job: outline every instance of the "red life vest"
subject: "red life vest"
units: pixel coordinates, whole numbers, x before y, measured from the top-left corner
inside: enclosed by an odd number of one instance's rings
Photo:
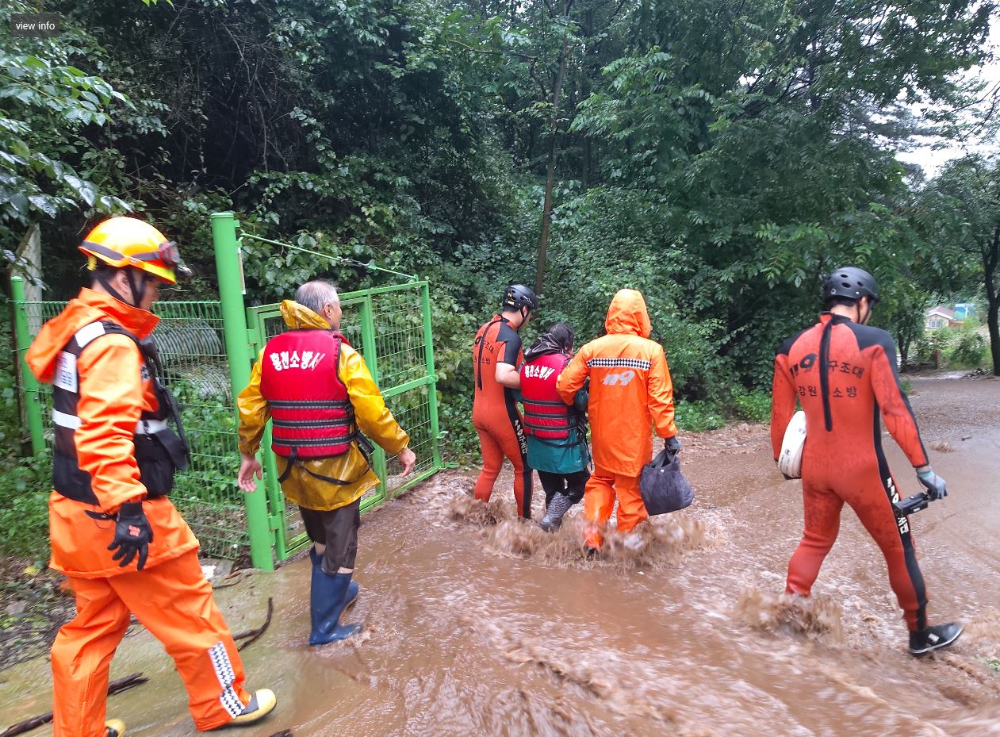
[[[338,372],[341,343],[348,343],[343,335],[336,331],[317,329],[298,329],[285,332],[269,340],[262,355],[261,393],[268,403],[272,420],[272,450],[276,455],[288,458],[321,458],[337,456],[347,453],[357,434],[354,413],[345,384],[339,378]]]
[[[528,434],[539,439],[550,440],[567,440],[570,436],[570,428],[575,427],[577,423],[577,414],[573,408],[565,404],[559,396],[556,387],[558,377],[569,362],[570,356],[560,353],[550,353],[538,357],[524,363],[520,369],[521,392],[524,411],[524,426]]]

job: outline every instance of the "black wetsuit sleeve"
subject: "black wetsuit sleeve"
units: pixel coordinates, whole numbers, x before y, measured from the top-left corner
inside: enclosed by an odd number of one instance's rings
[[[498,332],[497,341],[503,344],[503,349],[502,354],[497,359],[497,363],[502,363],[518,367],[522,349],[522,342],[519,334],[507,324],[502,324]]]
[[[908,398],[902,388],[898,374],[896,346],[889,333],[880,329],[848,323],[857,338],[859,347],[867,359],[874,395],[887,429],[915,468],[928,465],[928,457],[921,438],[917,422]]]

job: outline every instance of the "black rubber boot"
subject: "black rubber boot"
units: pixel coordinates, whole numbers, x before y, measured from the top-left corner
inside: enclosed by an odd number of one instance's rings
[[[929,626],[917,632],[909,632],[909,652],[913,655],[919,657],[927,654],[933,651],[949,647],[959,638],[963,631],[963,626],[957,623],[949,623],[941,625]]]

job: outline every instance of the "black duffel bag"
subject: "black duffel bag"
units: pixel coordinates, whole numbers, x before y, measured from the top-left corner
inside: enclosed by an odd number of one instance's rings
[[[640,478],[640,489],[642,498],[648,514],[652,516],[673,512],[686,508],[694,501],[694,491],[682,473],[676,456],[664,448],[652,461],[643,467]]]

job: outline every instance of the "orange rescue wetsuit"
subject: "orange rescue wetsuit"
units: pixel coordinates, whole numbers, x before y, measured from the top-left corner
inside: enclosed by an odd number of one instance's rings
[[[521,517],[530,518],[531,512],[532,472],[527,463],[527,444],[522,418],[516,406],[513,391],[496,381],[495,375],[497,363],[506,363],[517,369],[523,361],[521,338],[504,317],[496,314],[490,321],[482,326],[477,333],[473,348],[473,364],[475,376],[475,390],[473,412],[473,423],[479,436],[483,459],[483,467],[475,486],[475,497],[481,501],[488,502],[505,457],[509,458],[514,468],[514,492],[518,513]]]
[[[805,525],[803,537],[789,564],[787,591],[808,596],[824,559],[837,539],[843,503],[850,505],[881,549],[888,566],[890,582],[911,632],[925,628],[927,599],[923,578],[918,566],[908,518],[897,518],[892,503],[899,499],[898,487],[892,476],[881,447],[880,411],[889,431],[915,468],[929,463],[912,410],[898,380],[895,346],[888,332],[856,323],[844,317],[824,312],[819,323],[786,342],[777,352],[773,379],[772,446],[777,460],[784,433],[798,400],[807,417],[807,437],[803,451],[802,470]]]

